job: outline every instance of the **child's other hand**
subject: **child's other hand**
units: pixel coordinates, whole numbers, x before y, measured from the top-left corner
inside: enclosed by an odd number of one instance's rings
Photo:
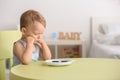
[[[44,42],[45,41],[41,38],[36,40],[39,42],[37,43],[43,44]]]
[[[37,43],[40,47],[41,46],[45,43],[43,39],[41,38],[40,38],[36,40],[36,45]]]

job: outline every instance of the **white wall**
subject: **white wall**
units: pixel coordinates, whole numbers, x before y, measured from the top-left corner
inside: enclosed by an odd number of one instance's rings
[[[93,16],[120,16],[120,0],[0,0],[0,30],[11,29],[16,29],[16,25],[19,24],[19,19],[21,14],[25,11],[29,9],[33,9],[37,10],[43,14],[47,21],[47,26],[46,33],[56,32],[61,31],[66,31],[64,32],[71,31],[75,31],[82,32],[82,34],[85,38],[87,41],[87,43],[89,43],[90,25],[90,17]]]

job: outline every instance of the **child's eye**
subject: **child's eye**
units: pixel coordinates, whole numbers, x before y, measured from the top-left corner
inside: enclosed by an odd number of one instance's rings
[[[42,35],[44,33],[32,33],[35,35]]]
[[[33,33],[35,35],[39,35],[37,33]]]
[[[34,35],[37,35],[35,32]]]

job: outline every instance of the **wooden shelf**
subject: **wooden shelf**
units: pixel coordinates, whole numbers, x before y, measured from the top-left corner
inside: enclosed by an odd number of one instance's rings
[[[80,40],[48,40],[45,42],[49,45],[47,46],[54,46],[55,50],[54,48],[55,55],[54,53],[54,58],[61,58],[57,56],[59,55],[63,55],[64,54],[63,49],[60,49],[60,51],[58,51],[58,46],[64,46],[61,48],[72,46],[79,46],[79,57],[86,57],[84,55],[86,54],[85,49],[84,41]],[[53,51],[53,50],[52,49],[52,51]]]

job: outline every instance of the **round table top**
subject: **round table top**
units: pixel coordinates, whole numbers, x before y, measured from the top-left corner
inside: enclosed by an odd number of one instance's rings
[[[23,65],[21,64],[16,66],[11,69],[11,71],[10,76],[11,80],[120,80],[120,60],[116,59],[105,59],[89,58],[72,58],[77,61],[75,61],[75,62],[70,65],[66,66],[62,66],[58,67],[45,65],[42,61],[32,62],[28,65]]]

